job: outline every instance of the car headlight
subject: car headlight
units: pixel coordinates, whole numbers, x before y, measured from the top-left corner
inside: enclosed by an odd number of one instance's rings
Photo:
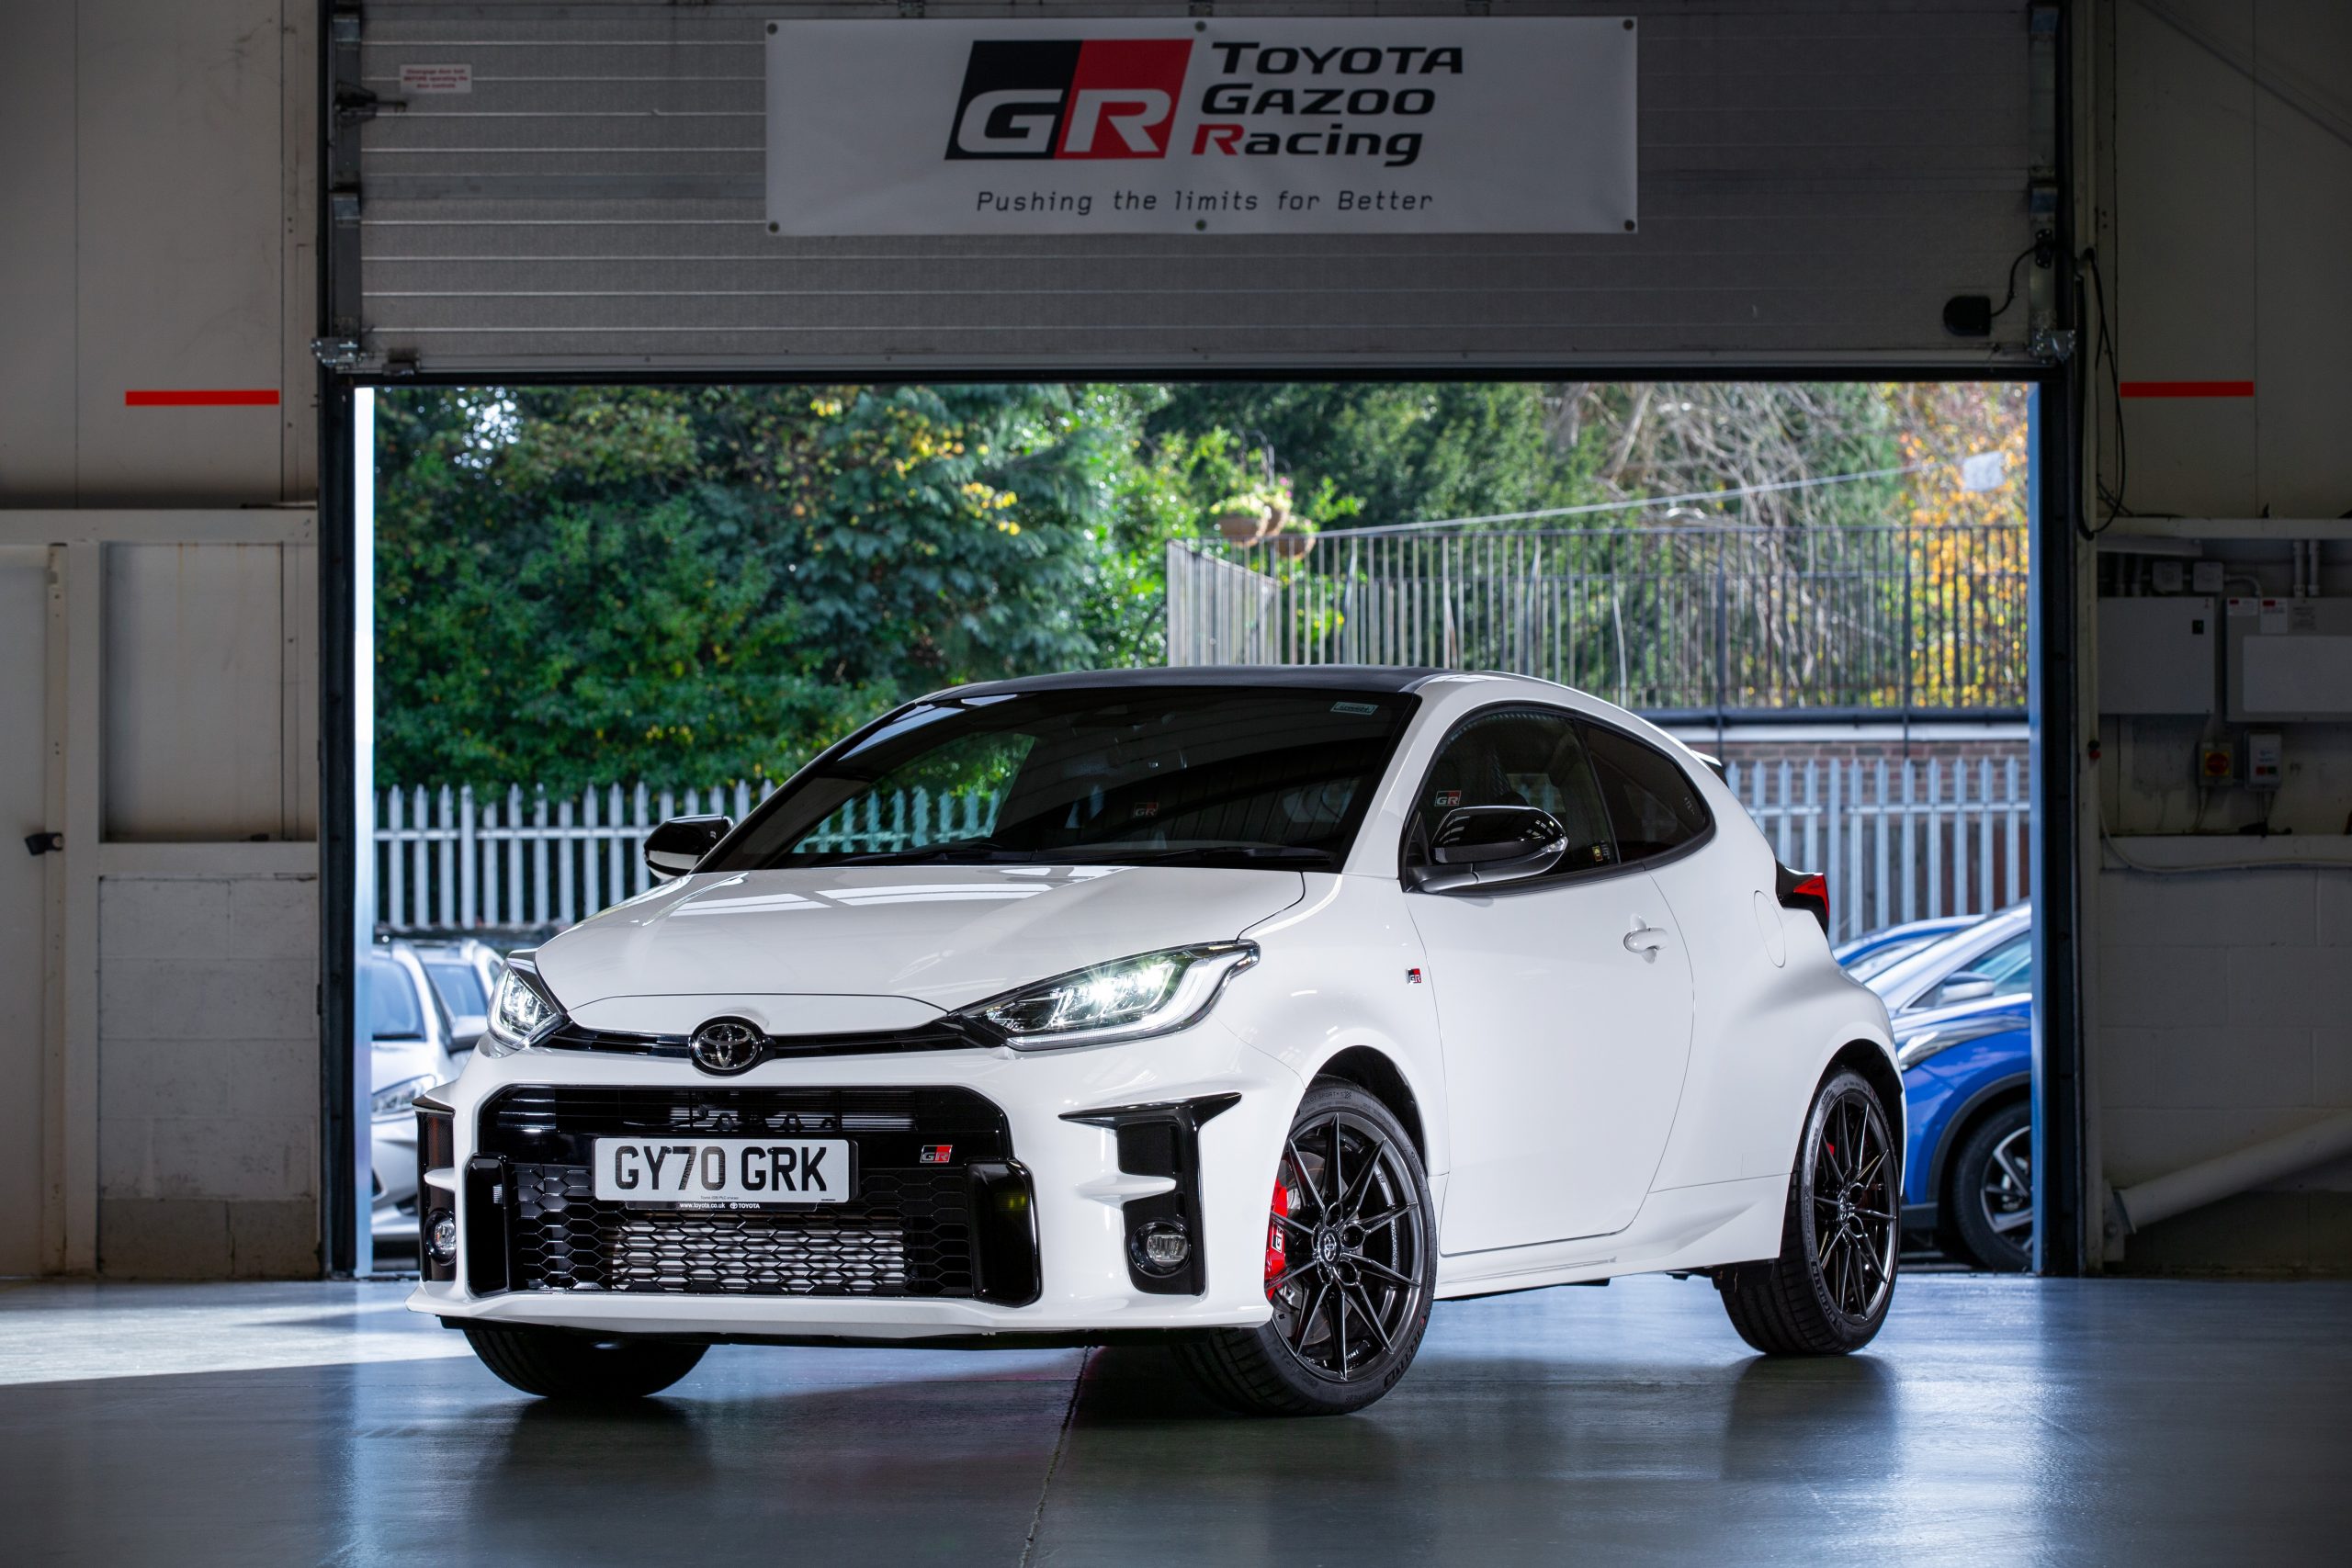
[[[526,953],[511,954],[491,1001],[486,1030],[476,1047],[481,1055],[496,1058],[537,1043],[565,1021],[564,1013],[546,987]]]
[[[397,1118],[412,1113],[416,1098],[436,1081],[432,1075],[415,1077],[374,1091],[371,1096],[371,1116],[375,1119]]]
[[[1064,974],[974,1006],[957,1016],[978,1032],[1015,1049],[1050,1049],[1143,1038],[1185,1029],[1207,1012],[1230,977],[1258,961],[1259,950],[1253,942],[1233,942],[1169,949],[1130,956]]]
[[[2029,1021],[2013,1012],[2000,1012],[1957,1020],[1933,1026],[1897,1040],[1896,1058],[1899,1067],[1905,1071],[1949,1049],[1974,1040],[2025,1029]]]

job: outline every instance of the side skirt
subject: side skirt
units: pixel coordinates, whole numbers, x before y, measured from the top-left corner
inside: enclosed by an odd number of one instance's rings
[[[1441,1258],[1436,1298],[1449,1300],[1589,1281],[1632,1273],[1701,1270],[1724,1264],[1777,1257],[1790,1178],[1783,1174],[1651,1192],[1632,1225],[1611,1235]]]

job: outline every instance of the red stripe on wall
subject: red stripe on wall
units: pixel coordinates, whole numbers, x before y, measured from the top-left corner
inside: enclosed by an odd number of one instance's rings
[[[2164,380],[2160,381],[2122,381],[2120,385],[2120,396],[2126,399],[2138,398],[2175,399],[2185,398],[2252,398],[2256,393],[2253,380]]]
[[[281,393],[276,389],[133,389],[125,391],[125,404],[130,407],[211,407],[278,406]]]

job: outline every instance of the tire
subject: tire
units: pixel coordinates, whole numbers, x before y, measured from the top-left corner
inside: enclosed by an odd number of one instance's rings
[[[2018,1272],[2030,1267],[2032,1238],[2031,1108],[2023,1100],[1998,1108],[1974,1124],[1954,1156],[1947,1174],[1947,1193],[1942,1206],[1950,1248],[1976,1268],[1987,1271]]]
[[[1177,1339],[1177,1358],[1213,1399],[1235,1411],[1252,1416],[1329,1416],[1361,1410],[1385,1395],[1408,1370],[1425,1331],[1436,1281],[1435,1213],[1421,1161],[1407,1131],[1384,1104],[1352,1085],[1327,1080],[1311,1086],[1296,1115],[1270,1192],[1265,1254],[1272,1321],[1255,1328],[1215,1330]]]
[[[1808,1114],[1789,1190],[1780,1256],[1774,1259],[1718,1269],[1714,1280],[1734,1328],[1750,1347],[1767,1355],[1844,1355],[1867,1345],[1882,1325],[1893,1294],[1899,1258],[1900,1168],[1886,1111],[1867,1081],[1850,1069],[1838,1068],[1824,1080]]]
[[[463,1332],[477,1356],[496,1376],[521,1392],[555,1400],[616,1401],[650,1396],[672,1386],[694,1369],[706,1353],[707,1346],[663,1340],[605,1338],[564,1330],[535,1327],[499,1327],[467,1325]]]

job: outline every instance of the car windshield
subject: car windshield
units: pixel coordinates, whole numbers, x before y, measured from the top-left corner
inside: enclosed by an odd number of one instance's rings
[[[1898,939],[1845,965],[1849,977],[1859,981],[1882,972],[1930,943],[1944,939],[1940,934],[1928,934],[1916,937]]]
[[[1111,686],[945,699],[915,704],[803,773],[761,807],[703,870],[728,871],[921,861],[979,863],[1086,862],[1337,867],[1348,850],[1416,699],[1391,693],[1270,688]]]
[[[480,975],[468,964],[453,960],[446,962],[428,962],[425,966],[443,1004],[451,1011],[461,1016],[479,1016],[487,1013],[487,998]]]
[[[371,1038],[378,1040],[417,1040],[424,1038],[423,1012],[412,976],[402,964],[389,956],[373,956],[368,960]]]

